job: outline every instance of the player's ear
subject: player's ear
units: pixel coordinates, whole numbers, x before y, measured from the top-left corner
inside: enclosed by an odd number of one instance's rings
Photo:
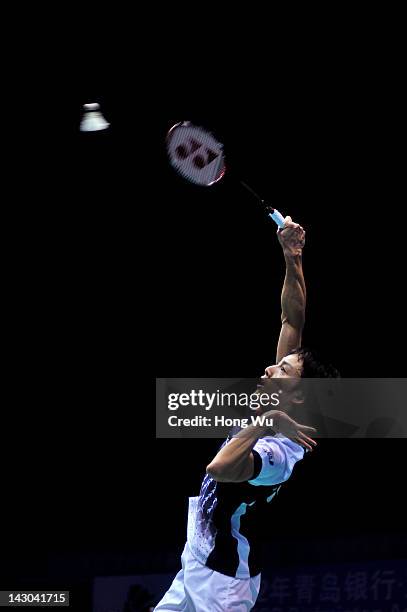
[[[297,390],[294,395],[292,401],[294,404],[299,405],[304,404],[304,395],[302,391],[303,390]]]

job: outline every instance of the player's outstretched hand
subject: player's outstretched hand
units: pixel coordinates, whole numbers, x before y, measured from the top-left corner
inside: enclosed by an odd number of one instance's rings
[[[282,411],[276,410],[272,410],[269,415],[273,420],[273,425],[271,429],[275,432],[283,434],[286,437],[292,440],[298,444],[311,451],[317,444],[317,442],[309,436],[316,433],[316,429],[312,427],[300,424],[293,420],[289,415]],[[267,412],[263,415],[267,417]]]

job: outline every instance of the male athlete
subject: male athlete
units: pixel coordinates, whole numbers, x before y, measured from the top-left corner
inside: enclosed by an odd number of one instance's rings
[[[305,230],[286,216],[283,229],[277,232],[286,263],[286,273],[281,297],[282,325],[277,348],[276,364],[266,368],[262,380],[263,386],[279,383],[278,379],[288,379],[293,388],[292,394],[286,392],[284,409],[263,411],[266,416],[273,418],[273,428],[251,425],[227,440],[207,467],[199,497],[190,498],[187,541],[181,559],[183,565],[166,594],[156,607],[155,612],[173,611],[194,612],[248,612],[254,605],[259,594],[262,565],[261,556],[262,535],[270,525],[270,503],[284,482],[288,480],[297,461],[303,459],[306,450],[310,451],[317,444],[310,436],[317,430],[298,423],[287,414],[292,406],[300,401],[295,391],[296,380],[305,377],[321,377],[338,375],[333,370],[329,370],[316,360],[312,352],[300,347],[305,318],[306,290],[302,267],[302,252],[305,241]]]

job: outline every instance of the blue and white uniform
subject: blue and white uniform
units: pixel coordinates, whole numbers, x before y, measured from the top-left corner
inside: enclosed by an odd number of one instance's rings
[[[188,530],[187,541],[181,558],[182,568],[175,578],[170,588],[155,610],[159,612],[169,611],[196,612],[248,612],[254,605],[259,592],[262,564],[262,538],[271,518],[269,504],[290,476],[296,463],[304,457],[305,451],[301,446],[281,435],[259,438],[252,451],[254,458],[254,475],[249,481],[238,483],[221,483],[214,480],[207,474],[203,480],[199,496],[189,498]]]

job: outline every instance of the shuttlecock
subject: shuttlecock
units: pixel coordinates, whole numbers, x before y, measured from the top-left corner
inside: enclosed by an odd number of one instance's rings
[[[106,121],[99,109],[100,109],[99,103],[92,103],[83,105],[84,113],[80,125],[80,131],[86,131],[84,132],[104,130],[109,127],[110,124]]]

